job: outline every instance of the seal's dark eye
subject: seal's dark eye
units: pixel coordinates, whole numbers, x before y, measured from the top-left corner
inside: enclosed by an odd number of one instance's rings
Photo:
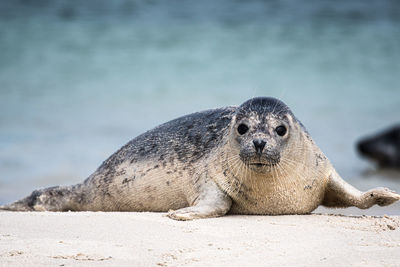
[[[239,134],[242,135],[246,133],[249,129],[249,128],[248,126],[244,124],[240,124],[237,129]]]
[[[287,130],[285,126],[281,125],[282,126],[279,126],[275,129],[276,133],[280,136],[284,136],[286,134]]]

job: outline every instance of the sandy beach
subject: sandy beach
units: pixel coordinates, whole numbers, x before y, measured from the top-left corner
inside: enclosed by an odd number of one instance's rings
[[[42,212],[0,212],[0,266],[77,266],[99,265],[110,266],[274,266],[280,265],[287,266],[400,266],[400,216],[347,216],[314,214],[310,215],[280,216],[232,216],[184,222],[171,220],[162,213],[133,213],[75,212],[58,213]]]

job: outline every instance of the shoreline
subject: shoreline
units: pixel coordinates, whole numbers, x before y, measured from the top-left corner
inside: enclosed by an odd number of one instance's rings
[[[98,265],[113,266],[129,265],[138,266],[189,266],[220,265],[240,266],[247,265],[254,266],[277,265],[334,265],[338,264],[351,265],[397,265],[400,260],[400,216],[352,216],[319,214],[274,216],[255,216],[233,215],[210,219],[203,219],[185,222],[172,220],[165,217],[165,213],[109,212],[15,212],[1,211],[0,216],[0,265],[13,266],[29,265],[78,266]]]

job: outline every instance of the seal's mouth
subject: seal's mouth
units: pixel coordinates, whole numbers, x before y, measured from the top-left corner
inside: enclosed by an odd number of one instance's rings
[[[272,161],[262,162],[256,161],[258,162],[247,162],[247,165],[251,168],[257,170],[262,170],[264,171],[269,170],[273,167],[277,165],[280,162],[278,161]]]
[[[268,173],[272,171],[274,166],[278,164],[277,163],[267,162],[248,162],[247,165],[250,169],[258,173]]]
[[[240,154],[240,157],[243,163],[248,167],[258,172],[267,172],[271,171],[273,167],[279,164],[280,160],[280,156],[278,155],[273,155],[273,156],[253,154],[251,155],[247,155],[243,153],[244,154]]]
[[[266,166],[270,167],[276,165],[274,164],[259,163],[250,163],[247,165],[258,167],[266,167]]]

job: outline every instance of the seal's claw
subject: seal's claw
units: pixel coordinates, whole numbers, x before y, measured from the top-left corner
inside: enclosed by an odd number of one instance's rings
[[[177,210],[170,210],[167,215],[170,218],[176,220],[184,221],[191,220],[198,218],[202,218],[197,214],[196,216],[196,213],[192,212],[189,210],[187,210],[191,207]]]
[[[399,200],[400,200],[400,195],[395,193],[387,188],[376,188],[368,191],[364,194],[366,199],[366,202],[369,202],[369,206],[376,204],[380,206],[386,206],[391,204]]]

